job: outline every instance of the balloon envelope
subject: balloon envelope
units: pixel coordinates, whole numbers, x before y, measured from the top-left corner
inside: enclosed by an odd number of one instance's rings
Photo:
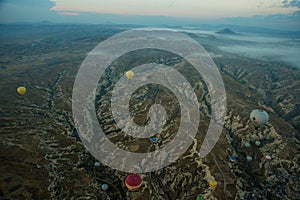
[[[156,137],[153,137],[151,138],[152,142],[156,142],[157,141]]]
[[[259,141],[257,141],[255,142],[256,146],[258,146],[262,143]]]
[[[142,178],[137,174],[131,174],[127,176],[125,180],[125,184],[128,189],[132,191],[134,191],[138,189],[142,184]]]
[[[271,156],[267,155],[266,158],[266,160],[271,160]]]
[[[134,75],[134,72],[132,71],[127,71],[125,74],[125,75],[128,79],[132,79]]]
[[[217,184],[215,181],[210,181],[209,184],[210,188],[215,188]]]
[[[236,156],[232,155],[230,158],[231,161],[236,161]]]
[[[252,161],[252,157],[250,156],[248,156],[246,157],[247,161]]]
[[[249,142],[245,142],[245,147],[249,148],[251,146]]]
[[[252,111],[250,115],[250,119],[255,122],[259,124],[266,124],[268,122],[269,118],[269,117],[268,113],[264,110],[258,109],[256,109]]]
[[[17,88],[17,92],[21,95],[24,95],[26,92],[26,88],[22,86]]]
[[[102,184],[101,188],[103,189],[101,190],[107,190],[108,189],[108,185],[106,184]]]

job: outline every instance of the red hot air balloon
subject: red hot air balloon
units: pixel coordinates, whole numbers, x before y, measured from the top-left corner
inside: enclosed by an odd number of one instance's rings
[[[127,176],[125,182],[126,187],[130,190],[133,191],[137,190],[142,184],[142,178],[137,174],[131,174]]]

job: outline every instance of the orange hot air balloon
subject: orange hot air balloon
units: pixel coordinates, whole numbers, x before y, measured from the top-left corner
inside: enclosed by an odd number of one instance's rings
[[[133,78],[134,74],[134,72],[130,70],[131,71],[127,71],[125,74],[125,75],[129,80]]]
[[[134,191],[140,188],[142,184],[142,178],[137,174],[131,174],[127,176],[125,182],[126,187],[130,190],[133,191]]]
[[[26,88],[22,86],[20,87],[19,88],[18,86],[17,91],[19,95],[24,95],[26,92]]]

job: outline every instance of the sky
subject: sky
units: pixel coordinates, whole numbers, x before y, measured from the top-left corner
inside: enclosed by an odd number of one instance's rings
[[[0,0],[0,23],[23,22],[36,22],[48,20],[54,22],[104,23],[119,23],[134,24],[157,25],[190,25],[199,23],[206,24],[228,24],[254,26],[258,26],[277,29],[296,30],[300,30],[300,0]]]

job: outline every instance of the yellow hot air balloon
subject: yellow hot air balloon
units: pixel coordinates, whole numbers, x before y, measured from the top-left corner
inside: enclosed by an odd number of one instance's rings
[[[218,182],[212,181],[210,181],[209,184],[210,188],[214,189],[216,187],[217,183]]]
[[[134,72],[130,70],[131,71],[127,71],[125,74],[125,75],[129,80],[133,78],[134,74]]]
[[[21,95],[24,95],[26,92],[26,88],[22,86],[17,88],[17,92]]]

